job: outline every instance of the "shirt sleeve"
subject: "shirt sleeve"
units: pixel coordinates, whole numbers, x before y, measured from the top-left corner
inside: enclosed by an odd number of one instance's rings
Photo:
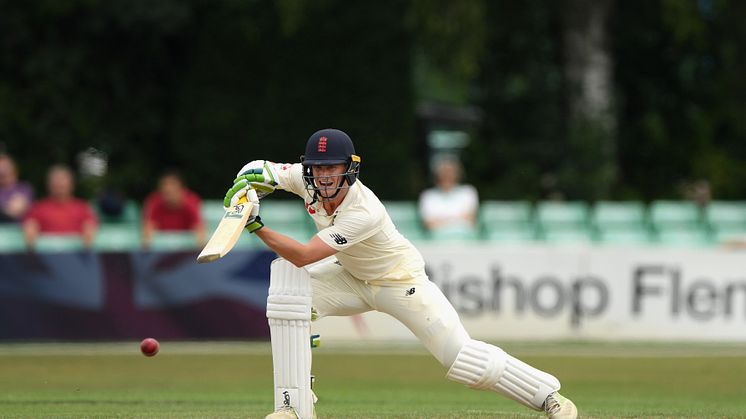
[[[90,222],[96,225],[98,224],[98,220],[92,208],[89,204],[85,202],[81,202],[81,206],[82,222]]]
[[[304,180],[303,179],[303,166],[299,163],[292,164],[282,163],[269,163],[273,165],[273,169],[277,176],[278,188],[290,192],[303,198],[305,198],[307,194]]]
[[[22,183],[19,187],[18,191],[28,202],[32,202],[34,197],[33,188],[27,183]]]
[[[434,199],[434,194],[433,190],[429,189],[423,192],[420,197],[419,206],[420,217],[424,220],[427,221],[438,218],[438,214],[435,210],[436,206]]]
[[[143,221],[154,222],[156,221],[154,216],[155,210],[155,204],[156,198],[154,194],[150,194],[146,199],[143,206]]]
[[[190,191],[188,196],[186,208],[188,212],[189,220],[189,228],[195,228],[199,226],[203,223],[201,212],[201,208],[202,202],[198,195]]]
[[[475,187],[471,185],[465,185],[466,190],[466,194],[467,207],[470,211],[474,212],[478,211],[479,206],[479,202],[478,193]]]
[[[368,212],[364,211],[352,211],[337,217],[331,226],[319,231],[317,234],[326,244],[338,251],[342,251],[374,235],[381,229],[383,224],[379,218]]]
[[[30,221],[28,220],[33,220],[37,222],[39,222],[40,206],[39,204],[33,203],[22,219],[23,222]]]

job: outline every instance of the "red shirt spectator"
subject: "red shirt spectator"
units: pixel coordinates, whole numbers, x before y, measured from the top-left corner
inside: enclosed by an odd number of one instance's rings
[[[48,197],[33,204],[23,221],[23,229],[28,247],[33,247],[40,234],[71,234],[80,235],[84,246],[91,247],[97,226],[97,220],[91,208],[86,202],[74,197],[74,178],[72,172],[66,166],[54,166],[48,171],[47,182]]]
[[[37,222],[39,226],[39,232],[47,234],[82,234],[86,223],[96,223],[96,218],[88,203],[82,200],[74,198],[66,201],[59,201],[49,198],[35,202],[23,221],[32,220]]]
[[[144,203],[143,226],[143,245],[148,248],[156,231],[190,231],[194,232],[198,245],[204,245],[206,234],[201,215],[201,200],[195,193],[186,188],[182,179],[177,172],[168,172],[159,178],[158,189],[149,196]]]
[[[198,226],[202,223],[201,212],[201,200],[196,194],[188,190],[184,190],[184,195],[179,206],[169,206],[163,196],[159,191],[151,193],[146,200],[144,204],[144,216],[145,220],[152,222],[157,230],[166,231],[170,231],[191,230]]]

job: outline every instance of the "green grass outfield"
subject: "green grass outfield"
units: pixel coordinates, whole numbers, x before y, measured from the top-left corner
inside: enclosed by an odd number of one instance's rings
[[[272,406],[272,371],[268,343],[187,343],[163,342],[159,356],[147,358],[139,354],[137,342],[99,344],[0,344],[0,417],[192,417],[264,417]],[[544,343],[540,344],[505,344],[504,348],[535,366],[552,372],[562,380],[564,393],[577,403],[582,417],[707,418],[746,417],[746,345],[693,345],[632,344]],[[314,350],[314,372],[317,376],[318,412],[319,418],[451,418],[544,417],[493,393],[470,390],[444,379],[445,372],[438,363],[418,347],[409,345],[372,346],[368,345],[339,345],[323,342],[324,346]]]

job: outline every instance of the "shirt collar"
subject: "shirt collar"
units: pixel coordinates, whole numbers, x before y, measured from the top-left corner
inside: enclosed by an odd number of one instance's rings
[[[347,194],[341,204],[337,208],[334,213],[335,214],[339,213],[340,211],[349,207],[355,203],[359,199],[360,193],[360,182],[358,179],[348,190]]]

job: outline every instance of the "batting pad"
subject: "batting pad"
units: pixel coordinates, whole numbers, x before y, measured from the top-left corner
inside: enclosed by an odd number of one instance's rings
[[[461,349],[447,375],[448,379],[461,383],[471,388],[486,390],[491,390],[508,397],[528,407],[537,410],[542,410],[543,403],[548,395],[560,389],[560,383],[554,376],[539,370],[513,357],[498,347],[476,340],[470,340]]]
[[[267,306],[267,316],[270,328],[274,375],[275,399],[275,411],[284,406],[293,406],[300,419],[312,418],[313,413],[313,394],[311,390],[311,362],[310,329],[312,292],[310,276],[305,269],[296,267],[286,260],[280,258],[273,261],[271,265],[270,284]]]

